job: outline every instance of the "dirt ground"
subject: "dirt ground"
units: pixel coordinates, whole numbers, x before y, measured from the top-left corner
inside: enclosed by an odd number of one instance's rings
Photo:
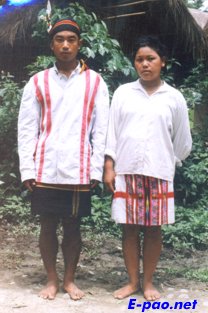
[[[120,313],[129,311],[128,307],[130,298],[135,298],[137,302],[143,304],[145,300],[140,292],[122,301],[116,300],[112,297],[112,292],[121,286],[126,282],[127,278],[122,256],[121,244],[120,240],[113,238],[87,232],[82,234],[83,240],[83,247],[81,256],[77,271],[76,280],[77,284],[85,291],[86,296],[81,301],[73,301],[69,299],[68,295],[63,293],[61,289],[54,301],[40,299],[37,294],[46,281],[45,274],[39,253],[37,237],[25,234],[24,236],[12,233],[12,226],[4,225],[0,225],[0,313],[63,313],[67,312],[74,313],[78,312],[83,313],[93,312],[98,313]],[[177,301],[192,302],[197,299],[197,305],[194,310],[188,309],[184,310],[180,309],[174,311],[175,312],[193,312],[208,313],[208,286],[207,284],[189,280],[169,274],[172,269],[182,268],[190,266],[196,268],[204,268],[208,266],[208,252],[190,254],[185,257],[175,256],[173,252],[168,250],[164,250],[159,263],[155,277],[155,283],[162,293],[162,297],[161,302],[167,301],[172,302]],[[57,265],[61,280],[63,277],[63,264],[61,252],[59,252]],[[146,309],[142,312],[173,312],[172,310]],[[135,307],[135,312],[141,312],[144,308]]]

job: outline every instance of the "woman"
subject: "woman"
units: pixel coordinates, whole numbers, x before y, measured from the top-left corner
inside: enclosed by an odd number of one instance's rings
[[[136,292],[140,286],[139,276],[140,254],[140,244],[139,233],[140,229],[144,228],[143,255],[143,281],[142,286],[145,299],[152,302],[160,297],[160,293],[153,285],[153,276],[160,256],[162,244],[161,233],[161,225],[174,223],[174,201],[173,184],[175,165],[180,163],[190,154],[192,142],[190,131],[187,106],[185,100],[180,92],[166,83],[161,78],[161,70],[166,66],[166,57],[165,48],[156,37],[147,36],[139,38],[136,45],[134,61],[134,65],[139,77],[137,81],[120,86],[114,93],[112,101],[107,140],[104,180],[108,189],[114,193],[112,205],[112,218],[123,225],[123,237],[122,242],[124,259],[130,281],[123,287],[114,293],[115,298],[122,299]]]

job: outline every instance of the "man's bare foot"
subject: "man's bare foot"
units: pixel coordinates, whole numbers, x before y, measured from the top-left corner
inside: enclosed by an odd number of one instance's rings
[[[72,300],[79,300],[83,298],[85,294],[83,294],[85,293],[81,290],[72,282],[73,283],[66,284],[64,285],[64,289],[69,295]]]
[[[154,301],[160,298],[161,296],[161,295],[158,290],[154,287],[152,283],[148,283],[150,284],[146,284],[146,286],[144,288],[144,298],[148,301]]]
[[[130,284],[128,284],[121,288],[115,291],[113,295],[114,295],[114,298],[121,300],[133,294],[139,290],[138,285],[134,285],[129,283]]]
[[[40,291],[39,296],[40,297],[44,299],[53,300],[55,299],[57,293],[59,288],[58,283],[59,282],[52,280],[54,281],[49,281],[45,287]]]

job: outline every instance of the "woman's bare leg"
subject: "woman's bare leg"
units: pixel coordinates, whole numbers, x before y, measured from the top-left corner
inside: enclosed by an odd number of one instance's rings
[[[144,236],[143,260],[144,275],[143,284],[143,290],[145,299],[149,301],[153,301],[159,298],[160,298],[160,294],[155,288],[153,285],[153,275],[156,269],[157,264],[160,256],[162,245],[161,227],[159,226],[154,226],[150,227],[145,227]]]
[[[123,237],[122,241],[123,249],[123,254],[125,263],[129,277],[129,283],[123,287],[119,289],[114,292],[114,297],[118,299],[122,299],[129,296],[134,293],[139,289],[139,278],[140,256],[140,249],[139,230],[139,226],[137,225],[123,225]]]

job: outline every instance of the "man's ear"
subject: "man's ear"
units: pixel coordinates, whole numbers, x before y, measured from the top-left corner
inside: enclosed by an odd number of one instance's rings
[[[79,39],[79,50],[83,44],[83,39]]]

